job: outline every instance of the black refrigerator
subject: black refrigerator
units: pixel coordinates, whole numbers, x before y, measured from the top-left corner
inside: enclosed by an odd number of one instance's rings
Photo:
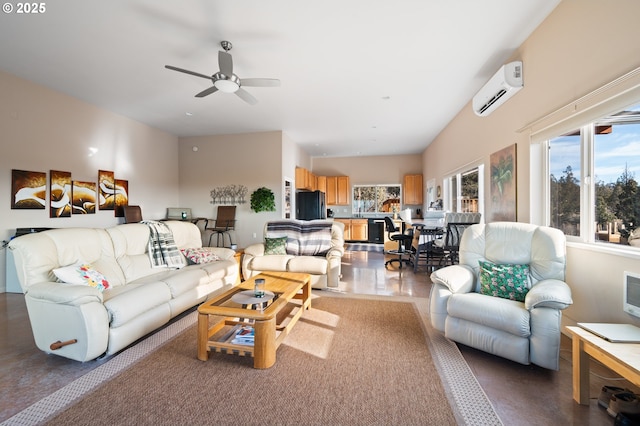
[[[326,219],[326,211],[325,196],[324,192],[318,191],[306,191],[304,192],[297,192],[296,197],[296,218],[302,220]]]

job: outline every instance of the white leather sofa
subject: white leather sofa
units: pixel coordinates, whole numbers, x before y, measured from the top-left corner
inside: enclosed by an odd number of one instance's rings
[[[488,224],[474,224],[465,231],[460,243],[459,264],[450,266],[434,271],[430,277],[433,283],[430,298],[430,316],[433,327],[453,341],[524,364],[535,364],[548,369],[558,370],[561,330],[561,311],[572,304],[570,287],[565,283],[565,235],[557,229],[513,222],[496,222]],[[480,261],[488,261],[498,265],[512,264],[529,266],[529,289],[522,302],[480,293]]]
[[[116,353],[140,338],[160,327],[177,315],[207,299],[209,295],[219,289],[235,285],[238,278],[238,266],[232,250],[224,248],[206,248],[217,255],[219,259],[208,263],[192,264],[179,269],[153,268],[148,255],[149,227],[144,224],[136,223],[119,225],[111,228],[67,228],[50,230],[13,239],[8,246],[12,252],[19,281],[23,290],[36,345],[43,351],[80,361],[85,361]],[[107,279],[110,287],[103,291],[88,285],[74,285],[60,282],[54,274],[54,269],[78,263],[88,263]],[[198,228],[190,222],[166,221],[178,248],[201,248],[201,236]],[[51,343],[73,341],[78,341],[53,351]]]
[[[340,222],[318,220],[314,221],[283,220],[265,223],[264,234],[265,238],[275,238],[288,235],[287,244],[296,247],[301,242],[296,239],[296,232],[286,232],[281,230],[269,231],[270,224],[285,224],[289,223],[295,226],[303,226],[330,222],[330,241],[328,249],[325,254],[315,256],[290,254],[265,254],[265,243],[253,244],[245,249],[242,261],[243,276],[246,280],[264,271],[289,272],[298,272],[311,274],[312,288],[322,289],[329,287],[338,287],[341,276],[341,260],[344,253],[344,224]]]

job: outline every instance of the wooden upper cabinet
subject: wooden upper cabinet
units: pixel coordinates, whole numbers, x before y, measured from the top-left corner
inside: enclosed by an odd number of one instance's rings
[[[350,202],[350,181],[348,176],[337,176],[337,194],[336,205],[348,205]]]
[[[326,176],[326,205],[348,205],[350,198],[350,181],[348,176]]]
[[[423,203],[423,174],[415,174],[411,175],[404,175],[403,194],[403,204],[408,205],[419,205]]]
[[[314,191],[317,187],[317,179],[315,175],[308,170],[304,168],[300,167],[296,167],[295,174],[295,185],[296,189]]]
[[[327,177],[325,176],[317,176],[317,187],[316,189],[322,192],[326,193],[327,187]]]

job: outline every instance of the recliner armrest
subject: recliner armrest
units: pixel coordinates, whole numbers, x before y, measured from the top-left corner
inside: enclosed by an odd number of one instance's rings
[[[245,247],[244,253],[245,255],[256,256],[263,256],[265,247],[264,248],[264,243],[258,243],[250,245],[246,249]]]
[[[28,294],[30,298],[35,299],[45,300],[52,303],[76,306],[94,302],[103,303],[103,294],[95,288],[89,286],[50,282],[44,282],[31,285],[28,289]]]
[[[573,303],[569,286],[565,282],[554,279],[547,279],[539,282],[532,287],[525,296],[525,309],[530,310],[536,308],[543,307],[564,310]]]
[[[440,284],[448,288],[453,293],[468,293],[472,291],[475,283],[476,278],[472,268],[466,265],[457,264],[438,269],[433,272],[430,277],[433,283]]]
[[[340,246],[334,246],[327,252],[326,256],[327,258],[334,257],[343,257],[344,253],[344,247]]]

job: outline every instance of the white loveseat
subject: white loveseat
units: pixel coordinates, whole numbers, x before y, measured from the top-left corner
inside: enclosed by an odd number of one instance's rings
[[[459,264],[450,266],[434,271],[431,276],[433,283],[430,298],[430,317],[433,326],[451,340],[524,364],[532,363],[548,369],[558,370],[561,329],[561,311],[572,304],[570,287],[565,283],[565,238],[563,233],[556,229],[515,222],[494,222],[496,223],[471,225],[464,233],[460,243]],[[495,296],[505,282],[505,275],[493,278],[500,284],[496,290],[481,292],[480,273],[480,262],[488,261],[495,265],[528,265],[528,292],[524,292],[524,302]]]
[[[246,280],[264,271],[295,272],[307,273],[311,275],[312,287],[320,289],[330,287],[338,287],[341,275],[341,261],[344,254],[344,224],[340,222],[321,220],[304,221],[303,220],[289,220],[273,221],[265,224],[264,233],[265,238],[276,238],[286,236],[286,254],[265,254],[265,243],[253,244],[245,249],[242,262],[243,276]],[[320,251],[319,255],[298,255],[299,250],[304,250],[303,246],[312,251]],[[323,235],[312,234],[316,232],[329,232]],[[317,242],[317,247],[312,246]]]
[[[238,267],[232,250],[224,248],[209,248],[219,259],[208,263],[192,264],[178,269],[152,268],[148,252],[150,229],[145,223],[122,224],[111,228],[67,228],[50,230],[13,239],[8,246],[13,255],[19,281],[23,290],[36,345],[43,351],[80,361],[85,361],[116,353],[135,341],[165,324],[173,317],[206,300],[210,294],[221,288],[236,285],[238,276]],[[89,264],[107,279],[109,286],[103,291],[88,285],[74,285],[60,282],[54,274],[55,269],[79,263]],[[190,222],[166,221],[179,249],[201,247],[200,230]],[[78,341],[54,350],[50,346],[56,342],[67,342]]]

